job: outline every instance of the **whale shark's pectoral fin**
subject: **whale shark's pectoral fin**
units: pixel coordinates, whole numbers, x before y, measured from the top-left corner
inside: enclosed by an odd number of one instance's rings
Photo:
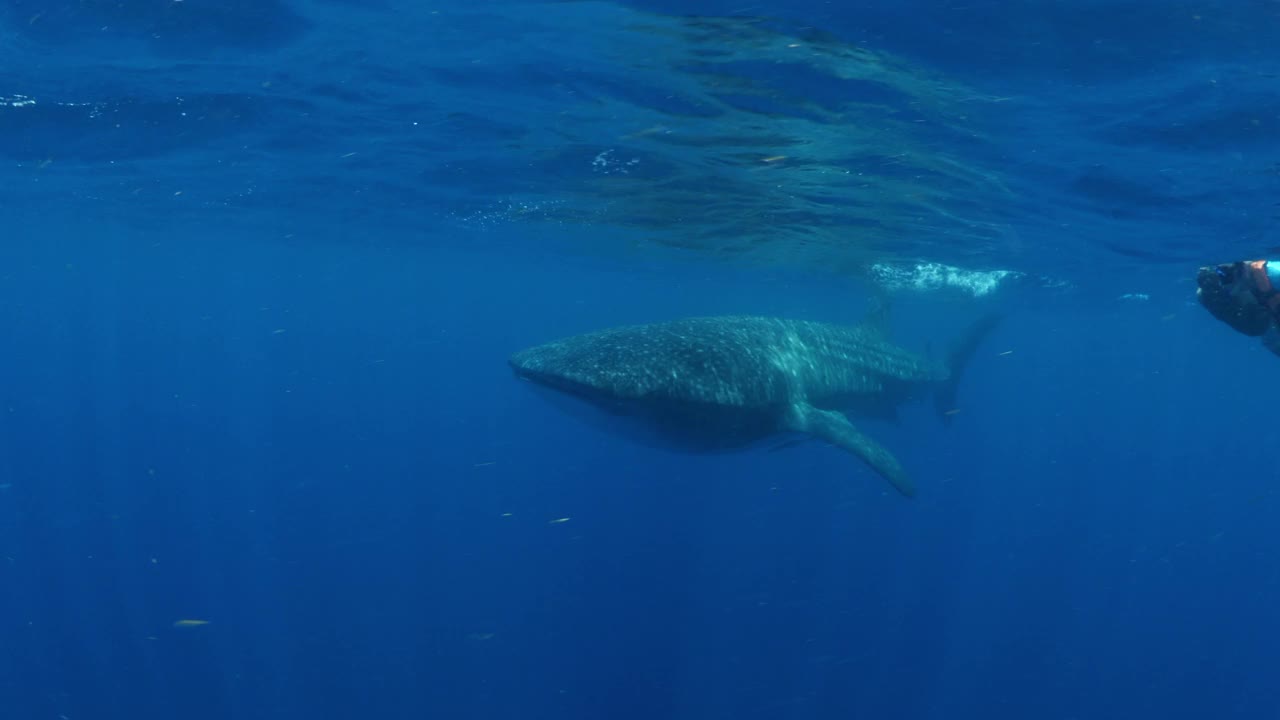
[[[784,423],[786,429],[811,434],[856,455],[866,462],[879,474],[885,478],[904,496],[911,497],[915,496],[915,487],[897,459],[885,448],[861,432],[851,424],[846,416],[839,412],[818,409],[804,403],[796,403],[790,409]]]

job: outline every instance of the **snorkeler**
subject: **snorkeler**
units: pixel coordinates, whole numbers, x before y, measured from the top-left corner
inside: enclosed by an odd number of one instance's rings
[[[1197,277],[1199,302],[1217,318],[1241,333],[1254,337],[1262,337],[1263,345],[1280,356],[1280,261],[1253,260],[1201,267]]]

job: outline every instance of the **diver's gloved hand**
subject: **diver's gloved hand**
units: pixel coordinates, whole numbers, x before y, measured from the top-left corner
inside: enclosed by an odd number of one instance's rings
[[[1249,284],[1241,262],[1221,265],[1200,267],[1197,277],[1197,298],[1209,312],[1238,331],[1250,336],[1261,336],[1273,325],[1270,311],[1259,303]]]

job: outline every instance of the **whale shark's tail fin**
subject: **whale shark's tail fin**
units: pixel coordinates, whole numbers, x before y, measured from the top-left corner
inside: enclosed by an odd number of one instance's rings
[[[951,417],[957,413],[956,400],[958,386],[966,366],[981,342],[1000,322],[1000,314],[992,312],[986,315],[973,324],[955,340],[949,351],[946,359],[947,377],[937,385],[934,396],[935,406],[945,424],[949,424]]]

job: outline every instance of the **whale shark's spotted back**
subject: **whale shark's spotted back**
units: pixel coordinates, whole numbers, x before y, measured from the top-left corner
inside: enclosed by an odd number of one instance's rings
[[[699,318],[610,329],[563,339],[515,353],[509,361],[517,373],[532,380],[571,391],[600,393],[622,399],[668,400],[741,407],[761,407],[826,396],[880,392],[888,381],[925,382],[944,379],[945,369],[885,341],[878,332],[862,328],[773,318],[736,316]]]

